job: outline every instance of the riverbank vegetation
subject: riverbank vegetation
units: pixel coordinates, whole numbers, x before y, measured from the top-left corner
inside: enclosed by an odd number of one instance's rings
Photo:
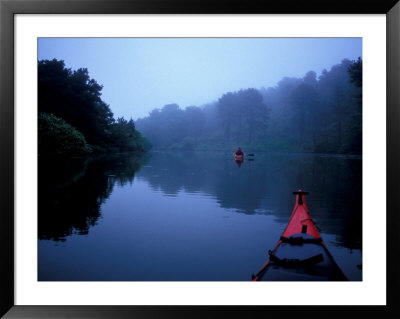
[[[151,146],[150,141],[137,130],[132,119],[128,120],[121,118],[115,119],[110,108],[101,98],[102,86],[89,77],[88,69],[83,68],[73,71],[65,67],[64,61],[52,60],[40,60],[38,65],[38,146],[40,155],[78,156],[101,153],[135,151],[141,152],[149,150]]]
[[[303,78],[282,78],[275,87],[257,89],[251,88],[223,94],[217,101],[201,106],[190,106],[183,109],[176,104],[169,104],[155,109],[146,117],[136,121],[137,128],[150,139],[155,149],[192,150],[231,150],[239,145],[246,150],[257,151],[276,151],[357,154],[362,154],[362,61],[359,57],[358,61],[344,60],[329,70],[323,70],[319,77],[314,71],[307,72]]]

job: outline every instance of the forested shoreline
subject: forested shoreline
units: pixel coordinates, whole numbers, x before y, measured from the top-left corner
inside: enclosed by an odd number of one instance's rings
[[[302,78],[283,78],[273,87],[257,89],[251,88],[225,93],[216,101],[200,106],[188,106],[182,109],[178,104],[168,104],[161,108],[154,108],[148,116],[134,121],[122,117],[115,119],[110,107],[101,98],[102,86],[89,77],[88,69],[83,68],[73,71],[67,68],[62,60],[42,60],[38,62],[38,112],[39,154],[46,156],[84,156],[90,154],[129,152],[146,152],[153,146],[156,150],[232,150],[239,145],[247,151],[272,151],[347,154],[362,154],[362,59],[356,61],[345,60],[328,70],[323,70],[319,77],[314,71],[310,71]]]
[[[279,81],[275,87],[257,89],[251,88],[223,94],[218,101],[200,106],[190,106],[183,109],[177,104],[169,104],[151,111],[148,116],[137,120],[136,126],[152,143],[155,149],[174,150],[231,150],[239,145],[247,150],[256,151],[277,151],[345,154],[362,154],[362,61],[360,57],[357,61],[344,60],[329,70],[323,70],[319,78],[315,71],[310,71],[302,78],[292,78],[286,77]]]
[[[38,62],[38,148],[40,156],[82,156],[93,154],[124,152],[143,152],[149,150],[151,146],[151,142],[137,130],[132,119],[127,120],[122,117],[115,119],[110,108],[101,98],[102,86],[89,77],[88,69],[83,68],[73,71],[65,67],[64,61],[54,60],[42,60]]]

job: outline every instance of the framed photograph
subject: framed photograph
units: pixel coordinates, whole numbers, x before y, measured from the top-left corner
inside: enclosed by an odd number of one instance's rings
[[[391,318],[400,316],[396,287],[399,282],[396,228],[399,224],[395,206],[398,178],[399,91],[400,5],[397,0],[338,3],[288,0],[282,3],[220,3],[172,1],[14,1],[0,1],[1,32],[0,117],[0,188],[2,252],[0,262],[0,314],[6,318],[77,317],[115,318],[192,317],[270,316],[287,318],[314,315],[349,318],[356,316]]]

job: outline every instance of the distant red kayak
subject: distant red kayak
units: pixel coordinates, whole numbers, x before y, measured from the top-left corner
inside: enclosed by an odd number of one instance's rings
[[[238,155],[234,154],[234,156],[235,160],[240,161],[242,161],[244,159],[244,155]]]
[[[269,257],[258,273],[252,276],[252,281],[346,281],[347,279],[336,263],[326,247],[310,215],[306,204],[305,197],[308,193],[300,190],[292,193],[296,195],[296,200],[294,208],[288,224],[276,246],[272,251],[269,251]]]

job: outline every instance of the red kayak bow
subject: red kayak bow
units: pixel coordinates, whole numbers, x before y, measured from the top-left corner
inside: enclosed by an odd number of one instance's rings
[[[339,281],[345,281],[347,279],[335,262],[333,258],[327,249],[309,213],[305,198],[308,193],[300,190],[292,194],[296,194],[296,202],[288,224],[274,249],[269,252],[269,257],[258,273],[252,276],[252,281],[326,281],[330,280]]]

